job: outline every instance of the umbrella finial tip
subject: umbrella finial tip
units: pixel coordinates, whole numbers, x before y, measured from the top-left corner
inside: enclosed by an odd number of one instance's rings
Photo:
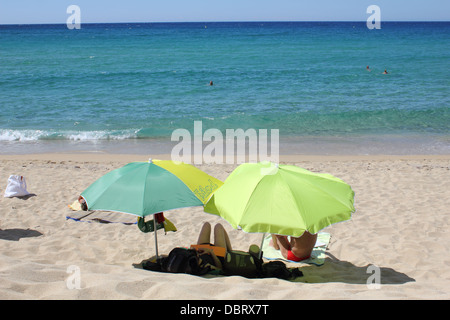
[[[148,162],[150,163],[154,163],[152,161],[152,158],[149,158]]]

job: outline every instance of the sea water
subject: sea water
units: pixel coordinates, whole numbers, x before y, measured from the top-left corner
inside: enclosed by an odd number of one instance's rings
[[[450,154],[450,22],[384,22],[381,29],[368,30],[365,22],[243,22],[209,23],[156,23],[82,24],[80,29],[69,30],[66,25],[0,25],[0,154],[60,151],[79,151],[153,154],[170,152],[172,131],[181,128],[193,131],[194,121],[201,121],[203,129],[279,129],[280,153],[339,154]]]

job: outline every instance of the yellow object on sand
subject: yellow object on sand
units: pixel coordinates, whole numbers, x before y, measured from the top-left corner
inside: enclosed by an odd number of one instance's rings
[[[165,219],[164,223],[163,221],[164,227],[165,232],[172,231],[174,232],[178,230],[177,229],[175,226],[169,219],[165,218]]]
[[[78,211],[82,210],[81,207],[81,205],[78,200],[76,200],[70,205],[67,206],[74,211]]]
[[[191,245],[190,249],[195,249],[197,250],[203,248],[207,248],[213,250],[216,256],[221,257],[225,257],[226,255],[226,248],[215,246],[208,244],[201,244],[199,245]]]

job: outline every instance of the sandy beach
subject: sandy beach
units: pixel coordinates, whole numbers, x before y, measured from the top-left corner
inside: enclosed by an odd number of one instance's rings
[[[79,222],[65,218],[72,212],[68,207],[86,187],[102,175],[131,161],[145,161],[149,157],[127,155],[72,154],[0,155],[0,299],[221,299],[229,300],[268,299],[450,299],[450,235],[448,231],[450,209],[450,156],[282,156],[279,162],[293,164],[313,171],[333,174],[351,185],[355,193],[356,212],[350,221],[336,224],[325,229],[331,236],[324,265],[319,266],[300,264],[304,276],[293,281],[274,279],[248,279],[240,277],[210,276],[200,277],[188,275],[152,272],[132,266],[156,254],[153,234],[143,234],[136,226],[119,223]],[[187,246],[195,242],[203,221],[221,222],[228,232],[235,249],[246,250],[251,243],[259,244],[260,235],[235,230],[225,221],[218,217],[204,213],[201,207],[167,211],[165,215],[177,226],[178,231],[165,234],[162,230],[158,234],[159,253],[166,254],[175,246]],[[31,196],[24,199],[3,197],[8,178],[12,174],[25,176]],[[197,167],[223,181],[237,165],[204,164]],[[373,266],[380,269],[380,287],[367,286]],[[80,281],[78,288],[73,281],[74,270],[78,271]],[[169,158],[155,154],[153,158]]]

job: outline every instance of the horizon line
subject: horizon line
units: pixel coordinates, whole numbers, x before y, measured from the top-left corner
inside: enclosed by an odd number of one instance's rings
[[[87,24],[85,25],[94,24],[161,24],[168,23],[166,24],[187,23],[253,23],[288,23],[292,22],[297,23],[315,23],[313,22],[322,23],[326,22],[349,23],[365,23],[367,20],[227,20],[225,21],[151,21],[143,22],[145,21],[113,22],[84,22],[80,24]],[[49,23],[0,23],[0,26],[11,25],[9,26],[28,25],[66,25],[66,22],[53,22]],[[450,22],[450,20],[384,20],[383,22],[409,23],[414,22]]]

